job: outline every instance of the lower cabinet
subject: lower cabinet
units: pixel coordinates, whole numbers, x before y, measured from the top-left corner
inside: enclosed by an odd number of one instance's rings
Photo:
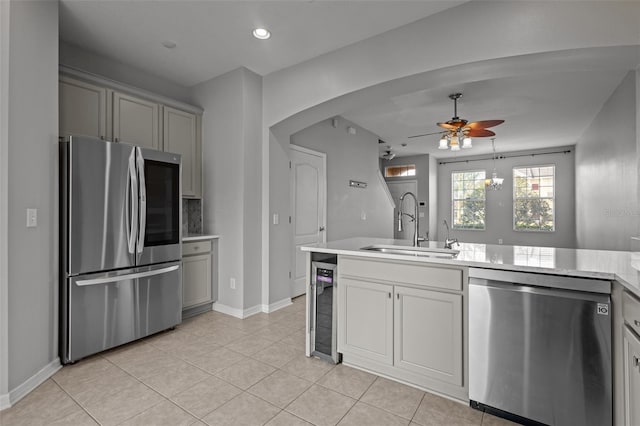
[[[342,302],[338,316],[338,326],[340,330],[338,334],[338,352],[351,353],[389,365],[393,365],[393,286],[350,279],[342,279],[339,283],[339,298]]]
[[[215,278],[217,252],[216,248],[217,244],[217,240],[203,240],[205,241],[183,242],[182,247],[183,252],[182,263],[183,299],[183,318],[195,315],[211,309],[211,305],[215,301],[217,280]]]
[[[463,384],[462,370],[463,356],[462,295],[400,286],[395,286],[394,339],[394,365],[402,369],[459,386]]]
[[[623,340],[624,344],[624,366],[625,388],[625,425],[630,426],[635,426],[640,425],[640,339],[629,329],[625,327]]]
[[[211,301],[212,288],[211,287],[211,253],[202,255],[188,256],[183,259],[183,308]]]
[[[624,324],[623,327],[623,345],[624,395],[624,417],[626,426],[636,426],[640,425],[640,300],[625,290],[622,297],[622,307]]]
[[[459,269],[441,268],[425,265],[422,272],[424,285],[418,284],[421,274],[415,263],[411,265],[377,261],[347,258],[338,259],[339,276],[338,285],[338,352],[342,353],[344,362],[455,397],[463,399],[467,397],[467,388],[464,375],[465,353],[464,298],[463,271]],[[403,281],[403,266],[412,267],[410,280]],[[387,277],[373,278],[375,269],[388,271]],[[386,283],[392,276],[394,281]]]

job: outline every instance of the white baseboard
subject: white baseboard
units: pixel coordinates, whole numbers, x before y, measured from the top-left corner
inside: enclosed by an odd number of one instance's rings
[[[268,305],[262,305],[262,312],[269,313],[271,313],[288,306],[292,305],[292,303],[291,298],[286,298]]]
[[[229,315],[242,319],[246,318],[257,313],[262,312],[262,306],[258,305],[245,309],[234,308],[227,305],[222,304],[218,302],[215,302],[212,307],[212,310]]]
[[[253,315],[261,312],[270,313],[283,308],[292,304],[291,298],[286,298],[268,305],[258,305],[245,309],[241,309],[235,308],[216,302],[212,305],[212,310],[242,319],[247,318]]]
[[[0,410],[10,407],[16,403],[57,372],[62,366],[58,357],[56,358],[31,377],[11,391],[7,394],[0,396]]]
[[[0,411],[10,407],[11,406],[10,401],[9,394],[3,394],[1,395],[0,396]]]

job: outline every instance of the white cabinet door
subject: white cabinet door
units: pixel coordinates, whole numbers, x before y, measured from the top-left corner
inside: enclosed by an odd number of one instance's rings
[[[394,358],[396,367],[445,382],[461,386],[463,382],[463,352],[462,295],[399,286],[395,286],[394,329]]]
[[[158,150],[162,149],[159,137],[159,104],[118,92],[113,92],[113,137],[116,142],[124,142]]]
[[[631,331],[625,327],[624,332],[624,361],[625,401],[625,425],[630,426],[635,426],[640,425],[640,339]]]
[[[90,136],[107,139],[111,136],[106,133],[107,105],[107,89],[67,77],[60,77],[59,84],[59,136],[77,135]]]
[[[389,365],[393,365],[393,286],[357,280],[342,278],[338,284],[339,293],[338,322],[338,352],[358,356]]]
[[[165,106],[163,116],[163,133],[164,151],[181,154],[182,160],[182,195],[188,197],[201,197],[201,156],[200,139],[197,133],[197,115]]]
[[[210,302],[212,298],[211,261],[211,254],[188,256],[183,257],[183,308],[185,308],[207,302]]]

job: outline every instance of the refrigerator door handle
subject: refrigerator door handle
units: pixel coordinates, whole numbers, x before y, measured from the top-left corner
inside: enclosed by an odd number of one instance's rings
[[[137,253],[143,253],[146,228],[146,190],[144,162],[144,159],[142,155],[141,148],[137,147],[136,149],[137,153],[137,166],[138,170],[140,194],[139,199],[139,231],[137,243]]]
[[[132,149],[129,159],[128,164],[127,189],[125,204],[125,218],[127,233],[128,252],[132,254],[135,252],[136,240],[138,229],[138,180],[136,171],[135,156],[135,149]]]
[[[143,278],[152,276],[159,275],[177,270],[180,265],[171,266],[155,270],[148,271],[112,277],[105,277],[97,278],[93,279],[81,280],[76,281],[76,285],[81,286],[85,286],[102,284],[111,283],[135,279]]]

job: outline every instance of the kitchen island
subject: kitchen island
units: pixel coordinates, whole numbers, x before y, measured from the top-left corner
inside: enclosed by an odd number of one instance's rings
[[[411,241],[373,238],[352,238],[301,249],[308,252],[308,293],[307,355],[311,355],[315,330],[312,323],[315,307],[311,268],[313,260],[337,263],[334,328],[337,350],[346,364],[464,402],[469,404],[469,272],[482,275],[488,271],[514,274],[530,284],[539,280],[549,287],[554,287],[555,277],[561,287],[568,279],[573,290],[611,294],[612,340],[615,424],[631,424],[628,419],[636,420],[633,401],[639,396],[637,374],[633,367],[637,347],[627,341],[629,324],[634,324],[632,314],[639,305],[627,309],[623,316],[623,301],[637,302],[640,292],[638,270],[640,259],[636,253],[626,252],[462,243],[453,250],[446,250],[441,242],[425,242],[420,249],[411,249]]]

